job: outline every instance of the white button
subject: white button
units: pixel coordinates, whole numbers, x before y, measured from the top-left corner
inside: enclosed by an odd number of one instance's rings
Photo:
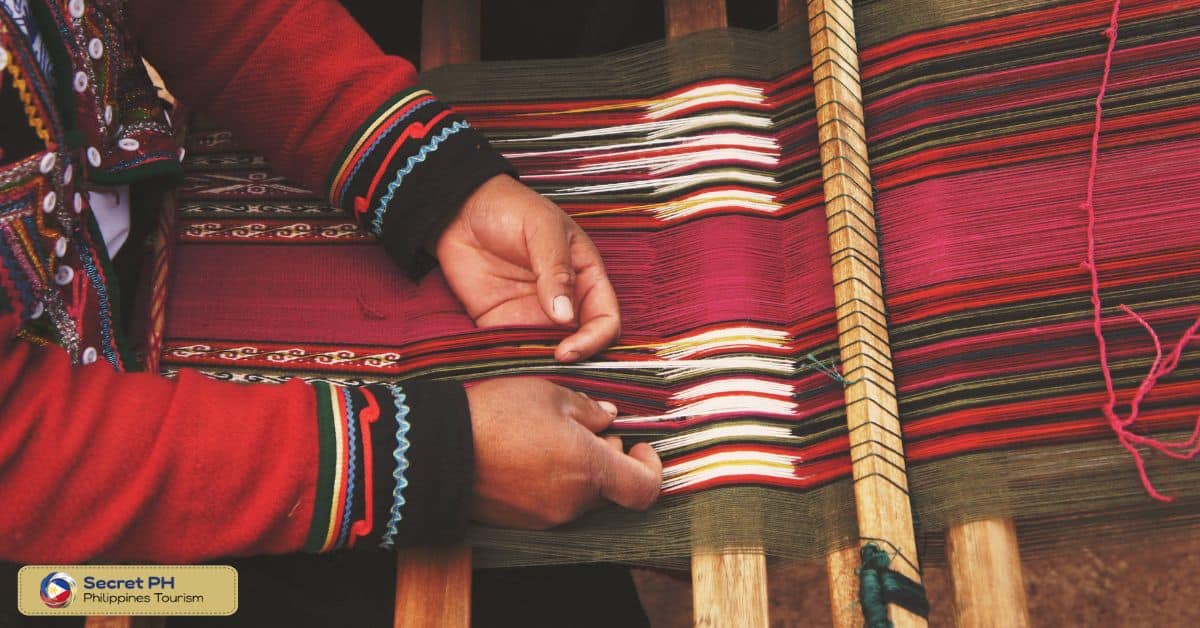
[[[69,185],[73,178],[73,166],[68,163],[63,171],[62,179],[64,185]]]
[[[66,254],[68,247],[68,242],[66,238],[62,236],[59,236],[55,243],[55,247],[54,252],[56,256],[61,258]]]
[[[97,38],[94,38],[89,41],[88,48],[88,52],[90,57],[97,60],[101,58],[103,54],[104,47],[101,41]]]
[[[139,141],[135,139],[131,138],[124,138],[118,141],[118,146],[122,149],[128,151],[135,151],[139,149],[140,145]]]
[[[88,86],[88,78],[85,72],[79,71],[74,76],[73,86],[76,92],[84,92]]]
[[[0,46],[0,70],[4,70],[8,63],[9,54],[8,54],[7,50]]]
[[[83,0],[71,0],[68,5],[68,9],[72,17],[77,19],[83,17],[85,5]]]
[[[183,162],[186,155],[186,149],[182,147],[181,147],[178,152],[178,161]]]
[[[74,210],[77,215],[82,211],[84,204],[83,197],[81,193],[77,192],[74,195]]]
[[[40,318],[44,312],[44,307],[43,303],[39,301],[35,305],[31,313],[31,318],[34,319]]]
[[[101,165],[102,159],[100,151],[95,147],[89,147],[87,150],[87,158],[89,163],[94,167],[98,167]]]
[[[74,278],[74,270],[68,266],[64,265],[57,268],[55,276],[55,280],[57,284],[64,286],[71,283]]]
[[[44,212],[49,213],[53,212],[57,204],[57,197],[55,191],[49,191],[43,198],[42,206]]]
[[[113,108],[112,105],[106,105],[104,112],[104,120],[106,125],[111,124],[114,116]]]
[[[56,154],[52,152],[44,155],[40,162],[39,167],[41,174],[47,174],[52,171],[56,163]]]
[[[95,363],[98,358],[97,350],[93,347],[86,347],[81,354],[81,363],[84,365],[89,365]]]

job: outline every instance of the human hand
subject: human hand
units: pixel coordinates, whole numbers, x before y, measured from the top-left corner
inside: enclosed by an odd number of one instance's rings
[[[541,530],[566,523],[586,511],[610,502],[641,511],[647,508],[656,500],[661,482],[662,464],[654,449],[642,442],[624,454],[619,437],[602,437],[595,435],[609,426],[616,415],[616,407],[607,402],[599,402],[540,378],[515,377],[486,380],[467,389],[475,447],[475,479],[472,512],[474,519],[499,526]]]
[[[556,324],[578,328],[558,345],[554,354],[560,361],[569,362],[588,357],[612,343],[620,334],[620,316],[616,296],[596,247],[578,225],[555,204],[507,175],[499,175],[482,184],[464,203],[458,215],[443,232],[436,244],[436,253],[449,286],[478,325]]]

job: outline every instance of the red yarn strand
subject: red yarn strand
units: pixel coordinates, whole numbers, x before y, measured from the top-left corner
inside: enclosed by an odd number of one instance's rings
[[[1200,317],[1187,329],[1164,361],[1161,341],[1152,326],[1141,316],[1122,303],[1120,309],[1144,328],[1153,341],[1156,355],[1148,373],[1133,396],[1128,417],[1122,418],[1116,414],[1117,397],[1108,361],[1107,346],[1103,331],[1102,311],[1099,276],[1096,261],[1096,216],[1094,197],[1103,109],[1102,103],[1108,87],[1117,35],[1120,0],[1115,0],[1108,27],[1104,32],[1108,39],[1103,74],[1095,105],[1095,119],[1092,135],[1086,199],[1081,205],[1088,217],[1087,236],[1087,259],[1081,266],[1089,273],[1091,285],[1091,301],[1093,308],[1093,330],[1097,341],[1101,367],[1109,399],[1101,410],[1122,446],[1132,455],[1142,483],[1148,494],[1154,499],[1169,503],[1174,499],[1157,491],[1149,478],[1142,453],[1137,446],[1143,446],[1176,460],[1190,460],[1200,453],[1200,416],[1198,416],[1191,438],[1177,443],[1166,442],[1130,431],[1139,417],[1140,404],[1159,380],[1174,371],[1184,348],[1200,332]]]

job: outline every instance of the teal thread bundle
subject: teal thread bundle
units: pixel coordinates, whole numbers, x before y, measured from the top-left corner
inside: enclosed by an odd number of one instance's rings
[[[860,581],[860,592],[859,597],[865,622],[866,628],[892,628],[893,624],[888,615],[888,605],[894,603],[922,617],[928,617],[929,605],[923,586],[909,578],[890,569],[891,556],[874,544],[866,544],[861,551],[861,565],[858,570]]]

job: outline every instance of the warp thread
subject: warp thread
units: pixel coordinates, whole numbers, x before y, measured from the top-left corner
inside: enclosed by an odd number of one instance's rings
[[[1200,317],[1186,330],[1170,354],[1164,360],[1162,343],[1151,325],[1141,316],[1122,303],[1120,309],[1144,328],[1153,341],[1156,355],[1148,373],[1135,392],[1131,402],[1129,416],[1122,418],[1116,414],[1117,397],[1108,360],[1106,340],[1103,333],[1102,308],[1099,291],[1100,285],[1096,260],[1096,213],[1094,203],[1095,182],[1098,165],[1099,141],[1103,113],[1102,102],[1107,91],[1117,37],[1120,0],[1114,0],[1108,28],[1103,31],[1108,40],[1102,78],[1095,104],[1095,119],[1092,135],[1086,199],[1079,207],[1087,213],[1087,260],[1080,265],[1090,276],[1093,313],[1093,331],[1097,341],[1101,368],[1107,391],[1107,400],[1101,410],[1120,443],[1133,456],[1143,487],[1152,498],[1165,502],[1173,501],[1172,497],[1159,493],[1150,481],[1145,466],[1145,461],[1137,446],[1142,445],[1176,460],[1191,460],[1200,452],[1200,415],[1198,417],[1191,437],[1185,441],[1172,443],[1135,433],[1131,431],[1139,416],[1140,404],[1160,378],[1167,376],[1177,368],[1184,347],[1200,333]]]
[[[928,617],[929,605],[923,585],[889,568],[892,556],[873,543],[868,543],[861,548],[861,562],[858,572],[860,584],[859,598],[866,628],[892,628],[893,624],[888,615],[888,604],[896,604],[909,611],[922,617]]]

